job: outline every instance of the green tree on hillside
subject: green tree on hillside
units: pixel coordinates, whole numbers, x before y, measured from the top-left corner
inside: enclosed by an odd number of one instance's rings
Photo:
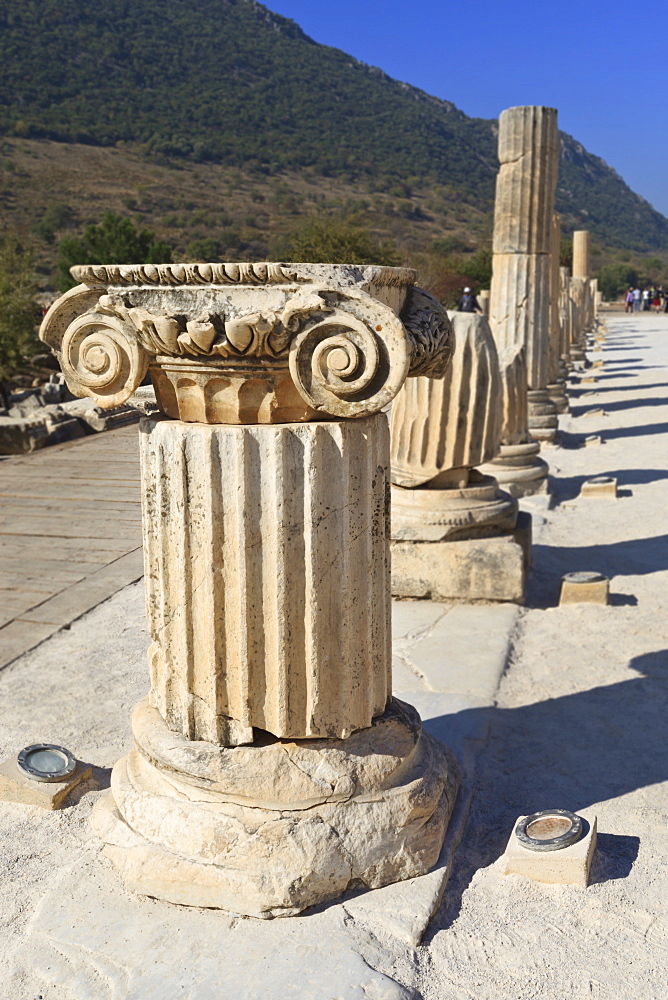
[[[31,250],[23,245],[16,234],[6,233],[0,242],[0,398],[7,407],[7,381],[39,345],[36,334],[36,326],[39,314],[36,304],[32,257]]]
[[[70,236],[64,237],[59,245],[58,269],[60,290],[64,292],[75,284],[69,270],[73,265],[88,264],[116,264],[169,263],[173,260],[171,247],[164,242],[155,240],[154,233],[148,230],[138,230],[129,218],[122,217],[112,212],[107,212],[100,225],[89,225],[85,230],[82,237]]]
[[[631,286],[635,287],[638,281],[638,274],[636,270],[623,263],[610,263],[601,268],[598,275],[599,288],[605,301],[613,301]]]
[[[560,267],[568,267],[572,273],[573,253],[573,240],[572,236],[567,238],[562,238],[560,244]]]
[[[320,218],[316,216],[309,216],[289,234],[277,242],[274,255],[288,261],[297,262],[347,263],[356,264],[376,264],[394,266],[399,265],[399,259],[393,247],[386,243],[379,243],[368,231],[357,226],[330,218]]]

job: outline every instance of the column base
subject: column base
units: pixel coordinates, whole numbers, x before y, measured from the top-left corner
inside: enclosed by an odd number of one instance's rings
[[[497,481],[491,476],[470,470],[468,484],[461,488],[439,488],[419,487],[410,489],[392,485],[391,496],[392,539],[402,541],[438,541],[467,539],[500,535],[513,530],[517,522],[518,505],[514,498],[499,490]]]
[[[583,348],[572,346],[570,350],[570,358],[573,370],[580,370],[586,367],[587,359],[586,352]]]
[[[168,729],[158,712],[142,701],[132,717],[136,747],[113,768],[111,793],[98,803],[92,817],[93,828],[106,843],[104,852],[121,872],[127,886],[138,893],[184,905],[219,908],[261,918],[295,915],[310,906],[338,898],[352,885],[374,888],[424,874],[436,863],[460,783],[457,764],[448,750],[423,731],[417,711],[393,698],[384,714],[346,739],[280,740],[258,730],[253,746],[224,748],[202,741],[190,741]]]
[[[550,399],[555,406],[558,414],[569,413],[569,401],[566,392],[565,382],[560,379],[554,383],[548,384],[547,391]],[[532,430],[533,437],[536,433]]]
[[[528,428],[531,435],[536,441],[555,443],[558,433],[558,419],[556,406],[551,399],[547,389],[530,390],[528,392]]]
[[[526,574],[530,557],[530,518],[527,532],[526,517],[519,526],[517,501],[507,493],[500,491],[494,478],[471,469],[468,486],[461,488],[422,488],[406,489],[393,485],[391,490],[392,510],[392,595],[398,598],[427,598],[432,600],[482,602],[523,600]]]
[[[548,474],[549,470],[547,463],[539,457],[540,446],[537,441],[533,440],[519,444],[502,445],[499,454],[489,463],[480,468],[481,472],[495,477],[504,491],[517,498],[533,495],[548,494],[549,490]]]

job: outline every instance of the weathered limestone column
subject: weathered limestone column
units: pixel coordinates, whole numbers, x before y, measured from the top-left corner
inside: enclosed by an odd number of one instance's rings
[[[596,340],[604,340],[605,338],[602,332],[598,328],[600,323],[598,314],[600,309],[601,296],[598,287],[598,278],[590,278],[589,284],[590,288],[591,325],[596,333]]]
[[[589,280],[590,258],[590,233],[586,231],[573,231],[573,271],[571,281],[570,293],[576,307],[576,327],[573,331],[570,355],[573,364],[580,369],[586,365],[586,333],[590,326],[590,310],[589,305],[590,293]]]
[[[543,440],[556,436],[557,423],[556,408],[547,394],[551,231],[558,156],[558,138],[555,110],[541,107],[519,107],[505,110],[499,118],[499,171],[496,190],[493,252],[493,271],[490,295],[490,324],[499,352],[507,360],[501,369],[502,379],[515,378],[523,364],[530,391],[518,399],[514,387],[503,387],[504,400],[513,399],[512,441],[502,434],[499,456],[482,471],[496,476],[503,489],[516,496],[548,492],[547,464],[537,456],[541,447],[530,431],[529,411],[532,427]]]
[[[525,346],[527,361],[529,430],[536,440],[555,441],[558,425],[556,409],[547,392],[549,378],[550,278],[553,208],[558,169],[558,146],[557,113],[555,109],[529,106],[508,109],[501,114],[499,121],[499,152],[500,168],[497,180],[494,227],[493,264],[490,305],[490,323],[498,346],[502,349],[516,344]]]
[[[560,349],[560,357],[561,371],[566,373],[571,370],[570,350],[572,338],[573,312],[573,304],[570,293],[570,272],[568,267],[559,267],[559,302],[561,338]]]
[[[113,768],[111,795],[95,809],[93,825],[131,889],[185,905],[219,907],[256,916],[289,915],[342,894],[352,881],[375,887],[426,872],[437,859],[457,789],[456,767],[447,751],[423,732],[417,711],[391,697],[388,470],[390,437],[384,412],[409,374],[443,376],[449,362],[453,331],[437,300],[414,286],[414,272],[399,268],[268,264],[75,267],[80,285],[53,304],[40,333],[57,354],[72,390],[110,407],[129,397],[149,369],[163,416],[141,422],[142,492],[151,690],[133,714],[134,749]]]
[[[498,357],[487,319],[479,314],[449,313],[456,337],[452,364],[442,381],[423,377],[408,380],[394,401],[391,417],[392,539],[392,592],[397,597],[426,597],[436,600],[519,601],[523,599],[526,561],[521,545],[528,540],[530,525],[522,525],[523,538],[518,538],[518,502],[499,490],[495,478],[479,473],[474,467],[493,458],[499,451],[502,414],[501,382]]]
[[[566,392],[566,382],[567,370],[562,359],[562,343],[563,337],[561,325],[562,321],[560,300],[561,292],[560,259],[561,233],[560,215],[553,214],[550,262],[550,307],[549,324],[548,379],[547,391],[558,413],[567,413],[569,408]]]
[[[488,290],[481,290],[477,296],[478,301],[482,311],[482,314],[488,317],[489,313],[490,291]]]
[[[590,235],[589,231],[574,231],[573,236],[573,262],[572,275],[576,278],[589,278],[590,274]]]
[[[507,493],[515,497],[547,493],[548,465],[539,455],[539,443],[531,439],[527,429],[527,380],[525,348],[514,345],[499,351],[502,395],[501,447],[494,460],[480,466],[480,473],[494,477]]]

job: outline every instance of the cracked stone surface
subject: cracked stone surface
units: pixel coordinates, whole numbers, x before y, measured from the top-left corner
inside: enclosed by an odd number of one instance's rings
[[[395,699],[370,728],[356,732],[344,741],[313,740],[298,744],[272,740],[261,746],[229,748],[199,747],[169,731],[155,709],[144,703],[136,709],[132,727],[138,747],[114,766],[111,783],[113,795],[96,805],[93,827],[107,845],[104,853],[119,867],[127,884],[138,892],[185,905],[219,907],[257,917],[285,916],[301,912],[315,901],[338,899],[353,885],[374,888],[423,874],[436,863],[459,784],[458,767],[445,747],[423,731],[414,708]]]

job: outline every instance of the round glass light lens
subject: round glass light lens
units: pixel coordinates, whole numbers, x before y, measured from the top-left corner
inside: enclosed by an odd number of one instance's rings
[[[567,810],[557,809],[535,813],[520,821],[515,828],[515,834],[520,843],[526,848],[536,851],[553,851],[561,849],[577,842],[583,834],[584,824],[581,817]]]
[[[31,778],[41,781],[63,781],[70,777],[76,769],[76,760],[69,750],[61,746],[49,744],[35,744],[24,748],[18,755],[17,762],[21,771]]]
[[[580,584],[585,584],[599,582],[605,580],[605,576],[599,572],[593,571],[577,571],[564,574],[563,580],[571,583]]]

